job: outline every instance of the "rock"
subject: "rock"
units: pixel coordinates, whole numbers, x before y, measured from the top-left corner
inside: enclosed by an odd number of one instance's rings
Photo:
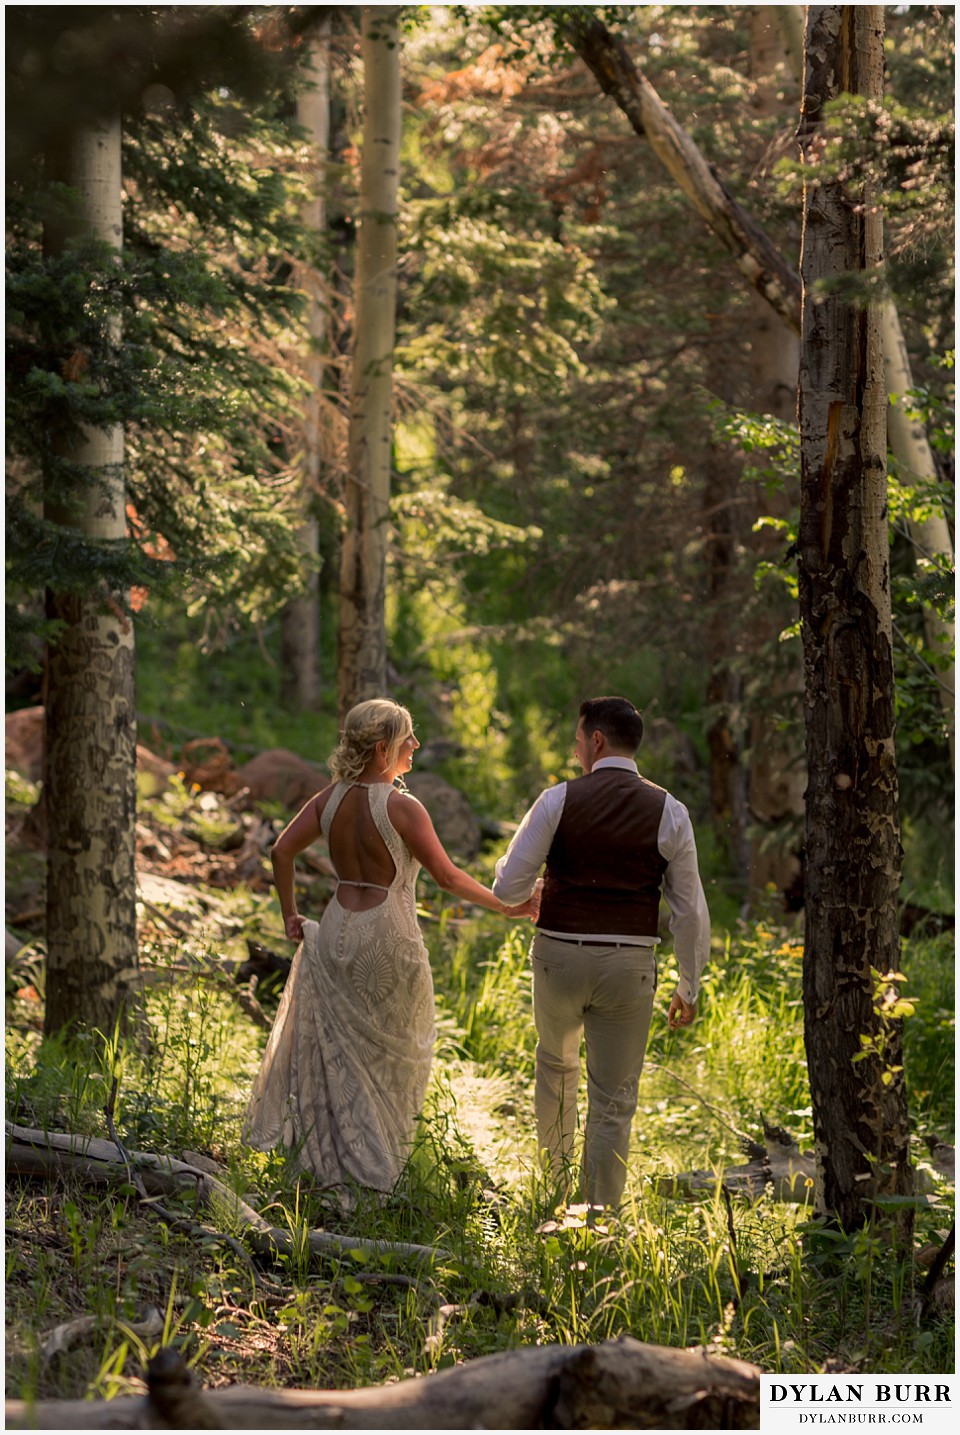
[[[6,766],[36,781],[41,780],[43,775],[44,725],[44,707],[35,706],[6,714],[5,727],[6,753]],[[163,790],[176,770],[172,764],[157,756],[144,746],[138,745],[136,750],[137,772],[145,778],[140,791],[149,797]]]
[[[5,959],[6,963],[12,962],[25,947],[28,943],[21,937],[12,933],[8,930],[5,930]]]
[[[278,801],[291,810],[298,809],[329,782],[328,774],[321,768],[307,761],[292,751],[284,749],[271,749],[260,753],[236,771],[235,776],[255,801]]]
[[[444,738],[435,738],[427,741],[421,745],[416,754],[416,761],[418,770],[432,770],[443,762],[453,758],[465,756],[466,749],[458,742],[452,739]]]
[[[145,746],[138,744],[136,750],[136,766],[138,782],[138,792],[141,797],[153,797],[162,793],[177,770],[173,764],[157,756]]]
[[[43,706],[35,706],[6,714],[5,734],[6,740],[6,766],[36,781],[42,777],[43,763],[44,711]]]
[[[214,737],[194,739],[185,744],[181,752],[181,764],[184,780],[188,787],[195,787],[207,792],[219,793],[229,796],[233,795],[243,786],[235,770],[228,747],[220,737]]]
[[[434,773],[414,772],[405,777],[406,787],[427,809],[442,844],[449,853],[465,860],[476,858],[481,846],[481,827],[465,795]]]

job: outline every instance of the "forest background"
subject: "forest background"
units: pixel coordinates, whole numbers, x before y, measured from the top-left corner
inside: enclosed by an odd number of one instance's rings
[[[427,760],[499,836],[475,861],[485,871],[541,786],[570,773],[569,745],[581,696],[624,691],[646,714],[643,770],[689,804],[716,931],[712,1019],[683,1078],[756,1137],[767,1113],[810,1141],[799,1035],[804,756],[796,565],[800,468],[796,420],[798,341],[768,303],[741,280],[725,248],[577,53],[575,20],[595,15],[618,32],[711,168],[796,268],[801,214],[796,135],[803,66],[787,7],[416,8],[401,13],[403,97],[389,513],[383,605],[389,694],[412,707]],[[319,763],[333,747],[345,691],[335,638],[345,602],[339,549],[350,517],[350,422],[363,85],[358,12],[277,6],[261,11],[172,7],[158,11],[11,7],[10,58],[21,107],[11,131],[8,207],[8,712],[42,701],[43,642],[58,646],[67,599],[103,578],[133,595],[139,739],[190,776],[186,742],[235,768],[258,750],[284,748]],[[943,625],[952,620],[949,560],[917,537],[932,515],[952,525],[952,17],[937,7],[886,8],[884,146],[867,144],[864,109],[837,110],[837,166],[866,153],[886,210],[886,283],[906,345],[911,383],[893,399],[929,447],[924,471],[894,453],[889,470],[906,983],[915,1003],[904,1034],[913,1137],[952,1141],[953,780]],[[946,1369],[942,1334],[908,1327],[869,1339],[877,1246],[857,1248],[857,1308],[817,1340],[795,1320],[803,1231],[776,1227],[798,1264],[756,1344],[737,1329],[715,1270],[706,1314],[659,1323],[612,1282],[609,1248],[571,1223],[555,1238],[584,1240],[592,1297],[558,1323],[568,1337],[597,1339],[625,1328],[671,1345],[697,1338],[775,1366],[811,1368],[836,1349],[873,1368]],[[426,895],[424,908],[449,1021],[448,1070],[515,1084],[493,1102],[516,1111],[521,1170],[532,1034],[523,1022],[522,944]],[[336,1275],[286,1300],[287,1344],[265,1360],[275,1376],[326,1384],[405,1368],[427,1316],[407,1310],[405,1343],[383,1337],[393,1316]],[[226,1109],[236,1124],[257,1041],[236,1035],[230,997],[198,999],[193,986],[163,1007],[177,1099],[179,1143],[230,1163],[242,1158],[212,1132]],[[55,240],[68,226],[54,162],[71,125],[103,121],[103,94],[123,115],[123,255]],[[29,943],[14,966],[8,1072],[14,1115],[92,1121],[95,1094],[49,1030],[41,1047],[30,992],[43,998],[42,944]],[[124,430],[127,543],[95,541],[63,517],[78,461],[55,437],[75,422]],[[71,1383],[22,1340],[16,1373],[24,1390],[126,1390],[137,1342],[110,1327]],[[226,807],[175,779],[160,796],[141,788],[140,859],[164,823],[213,848],[237,828]],[[671,1128],[690,1113],[668,1080],[650,1103],[644,1149],[667,1168],[722,1165],[724,1133],[701,1115],[701,1143],[686,1147]],[[180,949],[201,966],[280,931],[258,865],[210,950],[180,915]],[[7,783],[15,837],[7,915],[28,913],[43,842],[43,797],[22,772]],[[204,1322],[243,1348],[263,1311],[239,1328],[203,1273],[203,1292],[177,1307],[173,1261],[164,1326],[207,1364]],[[457,1124],[464,1087],[424,1127],[454,1199],[478,1153]],[[771,1003],[785,1022],[791,1062],[743,1049],[737,1072],[717,1058],[725,1022],[769,1023]],[[125,1078],[127,1137],[154,1149],[164,1123],[139,1074]],[[168,963],[170,922],[141,910],[141,960]],[[481,1208],[445,1210],[431,1190],[433,1227],[483,1225]],[[76,1195],[49,1208],[50,1231],[67,1240],[80,1209]],[[123,1309],[131,1322],[144,1286],[124,1260]],[[520,1309],[510,1338],[521,1342],[551,1317]],[[305,1354],[309,1317],[323,1306],[328,1338]],[[690,1264],[690,1229],[659,1218]],[[107,1295],[91,1296],[75,1239],[78,1290],[99,1309]],[[743,1239],[764,1268],[762,1222]],[[222,1090],[224,1037],[240,1049]],[[489,1330],[462,1339],[466,1354],[489,1348]],[[17,1274],[35,1297],[43,1261]],[[934,1235],[944,1221],[937,1203],[920,1213]],[[257,813],[276,824],[285,812],[277,796]],[[884,1297],[900,1314],[906,1282]],[[776,1319],[791,1324],[785,1356]]]

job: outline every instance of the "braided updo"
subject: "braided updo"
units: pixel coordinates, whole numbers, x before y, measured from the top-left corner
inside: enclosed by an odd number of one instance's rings
[[[331,775],[335,781],[356,781],[375,754],[377,743],[386,743],[386,768],[392,766],[404,741],[413,734],[413,720],[405,707],[386,699],[371,699],[358,704],[349,710],[345,718],[339,744],[331,756],[328,764]]]

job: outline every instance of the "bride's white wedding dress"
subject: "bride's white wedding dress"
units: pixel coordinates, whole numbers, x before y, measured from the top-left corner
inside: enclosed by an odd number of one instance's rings
[[[420,865],[389,821],[386,803],[395,789],[387,783],[363,784],[337,783],[322,813],[321,828],[327,842],[338,807],[351,787],[361,787],[369,800],[369,813],[393,860],[396,873],[380,904],[364,911],[347,910],[334,894],[319,923],[305,920],[302,943],[297,951],[245,1117],[244,1138],[256,1148],[269,1151],[280,1143],[295,1152],[300,1167],[322,1187],[347,1188],[354,1183],[386,1193],[393,1189],[409,1153],[415,1120],[423,1102],[429,1074],[435,1033],[432,976],[416,916],[415,885]],[[375,884],[340,882],[340,886],[374,887]]]

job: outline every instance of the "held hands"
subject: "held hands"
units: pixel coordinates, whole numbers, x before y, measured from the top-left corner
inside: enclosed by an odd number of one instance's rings
[[[502,915],[510,919],[536,918],[539,908],[539,903],[532,897],[525,902],[516,906],[503,906]]]
[[[303,918],[297,913],[293,913],[286,917],[284,923],[285,936],[292,941],[299,943],[303,937]]]
[[[523,918],[528,917],[535,921],[539,915],[543,883],[542,879],[538,879],[533,891],[528,899],[523,903],[517,906],[504,908],[503,915],[512,918]]]
[[[668,1011],[668,1025],[674,1029],[691,1025],[696,1015],[696,1005],[685,1002],[678,992],[675,992],[671,1000]]]

